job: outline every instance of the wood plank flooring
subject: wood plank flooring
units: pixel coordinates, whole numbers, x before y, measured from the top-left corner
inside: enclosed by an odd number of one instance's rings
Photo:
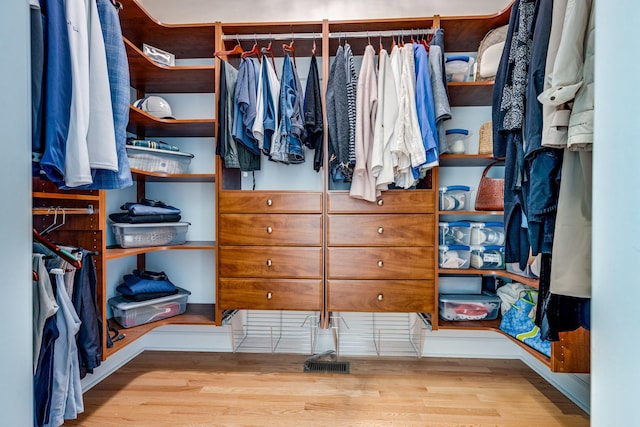
[[[208,427],[229,426],[432,426],[436,427],[471,426],[589,426],[589,416],[519,360],[452,359],[432,358],[342,358],[350,363],[350,373],[303,372],[305,355],[160,352],[146,351],[89,391],[84,395],[85,411],[77,420],[68,420],[64,426]]]

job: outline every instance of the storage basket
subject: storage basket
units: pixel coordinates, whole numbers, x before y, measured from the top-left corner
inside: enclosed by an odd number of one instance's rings
[[[114,318],[123,328],[128,328],[182,314],[186,311],[188,298],[191,292],[178,287],[178,293],[173,295],[158,298],[145,301],[131,301],[122,296],[110,298],[108,301],[113,311]]]
[[[479,131],[479,145],[478,154],[482,155],[491,154],[493,153],[492,127],[492,123],[493,122],[489,121],[482,124]]]
[[[182,174],[187,173],[191,160],[195,155],[188,153],[165,150],[131,146],[127,146],[126,148],[130,166],[132,169],[136,169],[147,172],[169,174]]]
[[[155,246],[174,245],[184,244],[186,241],[186,233],[190,223],[178,222],[169,222],[165,223],[145,223],[139,224],[113,223],[112,226],[115,236],[117,244],[123,248],[129,248]]]

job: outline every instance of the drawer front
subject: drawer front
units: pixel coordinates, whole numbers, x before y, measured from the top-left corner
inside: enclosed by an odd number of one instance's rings
[[[287,245],[322,246],[322,215],[308,214],[221,214],[219,218],[219,245]]]
[[[219,251],[219,277],[249,277],[272,278],[323,278],[322,248],[292,247],[220,246]]]
[[[282,213],[286,212],[297,213],[322,213],[322,193],[296,192],[247,191],[222,191],[219,198],[219,205],[218,210],[222,213]]]
[[[219,303],[223,309],[248,309],[271,310],[301,310],[318,311],[322,309],[322,293],[323,289],[321,280],[277,279],[248,279],[220,278],[219,287]]]
[[[327,287],[328,297],[328,311],[384,312],[428,312],[433,313],[435,306],[435,295],[434,282],[429,280],[330,280]]]
[[[380,214],[373,214],[369,215],[328,215],[328,245],[333,246],[434,246],[434,236],[435,216],[431,214],[408,214],[402,215]]]
[[[382,193],[382,194],[375,203],[362,200],[351,197],[348,192],[329,192],[328,197],[328,213],[355,213],[359,212],[368,213],[434,213],[436,194],[434,190],[390,190]]]
[[[329,279],[433,279],[435,272],[434,249],[430,247],[378,247],[356,248],[344,248],[334,247],[327,250],[328,255],[327,266]]]

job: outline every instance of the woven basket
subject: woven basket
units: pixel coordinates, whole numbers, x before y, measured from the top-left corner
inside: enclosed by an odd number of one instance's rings
[[[478,154],[482,155],[491,154],[493,153],[492,127],[492,122],[490,121],[481,125],[479,132],[479,145]]]

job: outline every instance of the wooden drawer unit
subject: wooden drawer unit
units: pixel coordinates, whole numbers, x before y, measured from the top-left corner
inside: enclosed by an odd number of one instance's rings
[[[434,246],[434,214],[407,214],[401,215],[379,214],[348,215],[328,215],[328,246]]]
[[[219,285],[220,294],[219,303],[224,310],[229,308],[238,309],[275,310],[301,310],[318,311],[323,308],[322,279],[309,280],[295,279],[254,279],[220,278]]]
[[[219,245],[257,245],[322,246],[322,215],[310,214],[220,214],[219,219]]]
[[[328,279],[430,279],[434,277],[435,270],[434,255],[434,249],[430,247],[348,247],[343,248],[337,247],[330,247],[327,251],[327,271]]]
[[[225,191],[219,198],[219,212],[226,213],[322,213],[322,193],[296,192],[236,191]]]
[[[220,277],[287,278],[323,278],[322,247],[258,247],[236,246],[220,246],[219,251],[219,271]]]
[[[380,312],[432,312],[435,305],[434,285],[432,280],[329,280],[327,288],[328,298],[328,310],[333,311]]]
[[[327,209],[329,213],[434,213],[436,193],[434,190],[390,190],[382,193],[375,203],[353,198],[346,192],[335,191],[329,193]]]

